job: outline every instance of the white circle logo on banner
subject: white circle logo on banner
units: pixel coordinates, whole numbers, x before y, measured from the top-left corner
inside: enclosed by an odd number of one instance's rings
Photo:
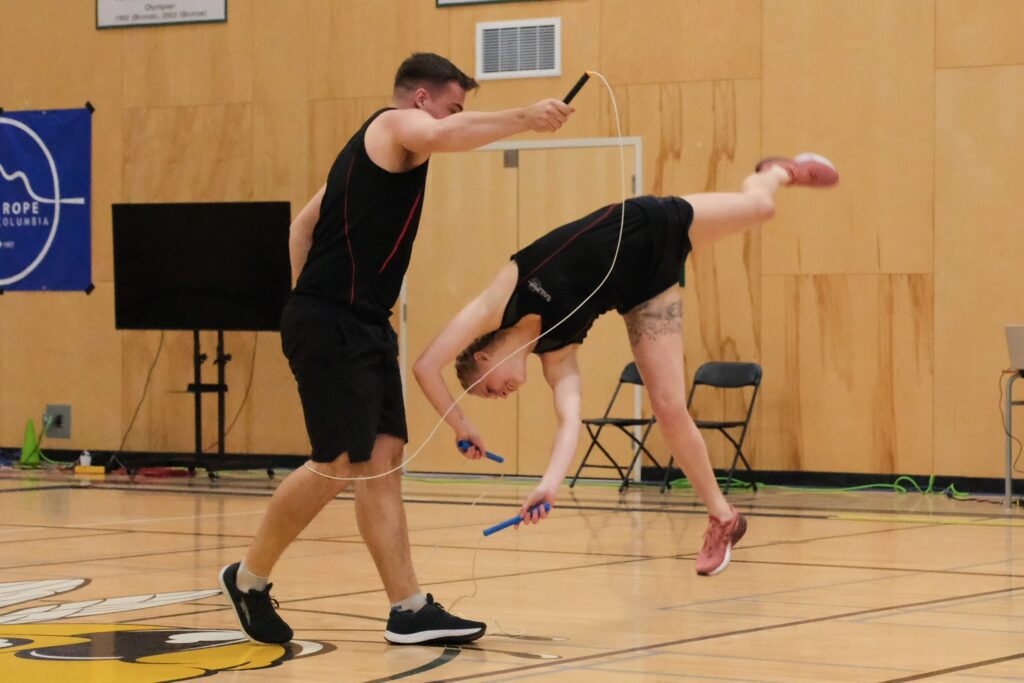
[[[59,224],[61,201],[59,181],[56,164],[48,148],[36,132],[22,122],[6,117],[0,116],[0,126],[12,126],[28,135],[38,146],[49,167],[52,177],[54,198],[43,198],[34,191],[26,174],[18,168],[8,168],[7,164],[13,165],[14,159],[5,159],[0,147],[0,182],[18,184],[22,185],[26,199],[22,202],[0,200],[0,204],[3,208],[0,220],[8,219],[15,220],[13,214],[22,210],[20,207],[33,203],[53,205],[52,221],[46,241],[29,264],[16,273],[9,273],[0,268],[0,286],[12,284],[23,279],[36,269],[46,256],[55,238]],[[0,228],[4,227],[0,221]]]

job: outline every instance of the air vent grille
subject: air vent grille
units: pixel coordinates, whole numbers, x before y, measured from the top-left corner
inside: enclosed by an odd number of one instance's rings
[[[491,79],[536,77],[561,75],[561,23],[559,18],[505,22],[477,23],[477,78],[484,80]]]

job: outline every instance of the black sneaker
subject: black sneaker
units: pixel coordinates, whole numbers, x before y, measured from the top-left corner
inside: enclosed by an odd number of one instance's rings
[[[277,601],[270,598],[271,583],[262,591],[251,590],[243,594],[237,587],[236,581],[240,563],[234,563],[223,568],[219,576],[224,595],[228,598],[233,608],[242,631],[253,641],[268,644],[281,644],[289,642],[293,636],[293,630],[276,614]]]
[[[401,611],[391,610],[385,633],[385,640],[392,644],[404,645],[409,644],[454,644],[467,643],[477,639],[484,635],[487,627],[484,623],[462,619],[446,612],[442,606],[435,602],[431,594],[427,594],[427,604],[417,612],[410,610]]]

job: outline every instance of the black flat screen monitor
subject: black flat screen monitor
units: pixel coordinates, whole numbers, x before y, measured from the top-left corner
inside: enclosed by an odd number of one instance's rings
[[[115,319],[116,329],[273,331],[279,329],[280,315],[290,291],[291,281],[288,242],[291,205],[287,202],[116,204],[112,206],[114,255]]]

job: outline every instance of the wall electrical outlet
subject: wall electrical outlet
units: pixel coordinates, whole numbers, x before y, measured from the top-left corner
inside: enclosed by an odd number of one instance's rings
[[[55,405],[47,404],[43,419],[43,424],[44,428],[49,422],[49,427],[45,432],[45,438],[62,438],[67,439],[71,438],[71,405]]]

